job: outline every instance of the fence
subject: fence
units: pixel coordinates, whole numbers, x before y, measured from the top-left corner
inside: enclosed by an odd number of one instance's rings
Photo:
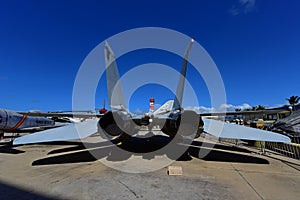
[[[300,136],[288,136],[291,138],[291,142],[294,143],[300,144]]]
[[[270,142],[266,142],[265,144],[265,148],[279,153],[288,157],[290,157],[296,159],[300,159],[300,144],[288,143],[282,143]]]
[[[287,143],[267,142],[253,142],[251,145],[261,148],[263,147],[266,149],[268,149],[283,155],[288,157],[296,159],[300,159],[300,137],[292,137],[291,139],[292,143]],[[238,145],[244,142],[240,141],[242,140],[219,138],[219,142],[232,143],[230,144]],[[249,142],[248,145],[250,144]]]

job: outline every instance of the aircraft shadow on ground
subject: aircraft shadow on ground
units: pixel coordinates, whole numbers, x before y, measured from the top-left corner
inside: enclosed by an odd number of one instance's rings
[[[26,151],[19,150],[12,148],[10,144],[9,145],[5,145],[0,147],[0,153],[9,154],[18,154],[23,153]]]
[[[193,141],[190,147],[188,147],[179,143],[170,143],[171,139],[166,136],[156,136],[158,135],[147,138],[140,138],[134,137],[130,140],[118,146],[115,145],[116,141],[106,141],[98,143],[84,143],[79,142],[74,146],[54,150],[48,153],[51,157],[44,158],[37,160],[32,163],[32,166],[70,163],[92,162],[101,159],[105,159],[109,161],[123,161],[128,159],[134,155],[143,156],[143,159],[151,160],[160,155],[165,155],[170,159],[180,161],[188,161],[194,159],[201,159],[207,161],[230,162],[245,163],[266,164],[270,163],[266,159],[260,158],[250,155],[245,155],[251,152],[240,147],[234,147],[218,144],[214,144],[206,142]],[[208,149],[209,153],[204,157],[200,156],[202,148],[213,147]],[[172,152],[172,150],[179,152],[184,152],[182,156],[179,156]],[[165,151],[161,149],[167,145],[169,146],[172,144],[171,148],[170,148]]]
[[[7,183],[5,183],[0,180],[0,183],[1,199],[26,199],[45,200],[50,200],[55,198],[42,194],[38,194],[38,193],[26,190],[26,189],[11,185]]]

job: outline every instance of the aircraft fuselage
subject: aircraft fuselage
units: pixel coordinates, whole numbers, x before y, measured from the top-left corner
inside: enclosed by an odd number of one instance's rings
[[[47,126],[51,126],[55,124],[54,120],[49,119],[44,117],[34,117],[20,114],[14,111],[0,109],[0,131],[5,132],[16,132],[21,129],[25,128],[36,127]]]

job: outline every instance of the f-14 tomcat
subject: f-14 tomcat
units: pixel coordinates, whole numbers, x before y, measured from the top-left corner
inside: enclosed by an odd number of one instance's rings
[[[100,116],[100,120],[90,120],[76,124],[71,124],[66,126],[31,134],[15,139],[13,145],[35,143],[79,139],[87,137],[97,132],[109,139],[119,139],[131,137],[138,133],[140,126],[149,126],[150,128],[154,125],[160,125],[162,132],[172,138],[178,136],[193,138],[198,138],[203,130],[208,133],[218,137],[225,138],[252,140],[280,142],[290,142],[289,138],[280,134],[262,130],[222,122],[205,118],[201,119],[197,113],[191,110],[182,110],[182,104],[184,87],[187,70],[189,53],[192,47],[194,41],[192,38],[185,53],[180,75],[177,87],[176,94],[171,107],[167,112],[150,112],[140,116],[137,116],[129,112],[123,91],[116,61],[113,51],[106,41],[104,51],[105,55],[106,71],[109,104],[111,110]],[[170,105],[170,101],[166,105]],[[78,132],[80,129],[80,135]]]

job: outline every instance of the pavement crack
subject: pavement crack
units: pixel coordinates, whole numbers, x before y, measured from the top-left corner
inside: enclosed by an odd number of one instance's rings
[[[252,185],[243,175],[239,170],[234,167],[235,166],[231,164],[231,165],[233,168],[240,176],[249,186],[258,196],[261,200],[265,200],[264,199]]]
[[[129,186],[122,182],[118,180],[119,183],[123,185],[123,186],[127,188],[127,190],[129,190],[138,200],[139,197],[133,190],[129,188]]]
[[[283,163],[292,168],[298,171],[300,171],[300,169],[299,169],[299,165],[291,163],[287,161],[282,161]],[[296,165],[298,166],[298,167],[293,166]]]

